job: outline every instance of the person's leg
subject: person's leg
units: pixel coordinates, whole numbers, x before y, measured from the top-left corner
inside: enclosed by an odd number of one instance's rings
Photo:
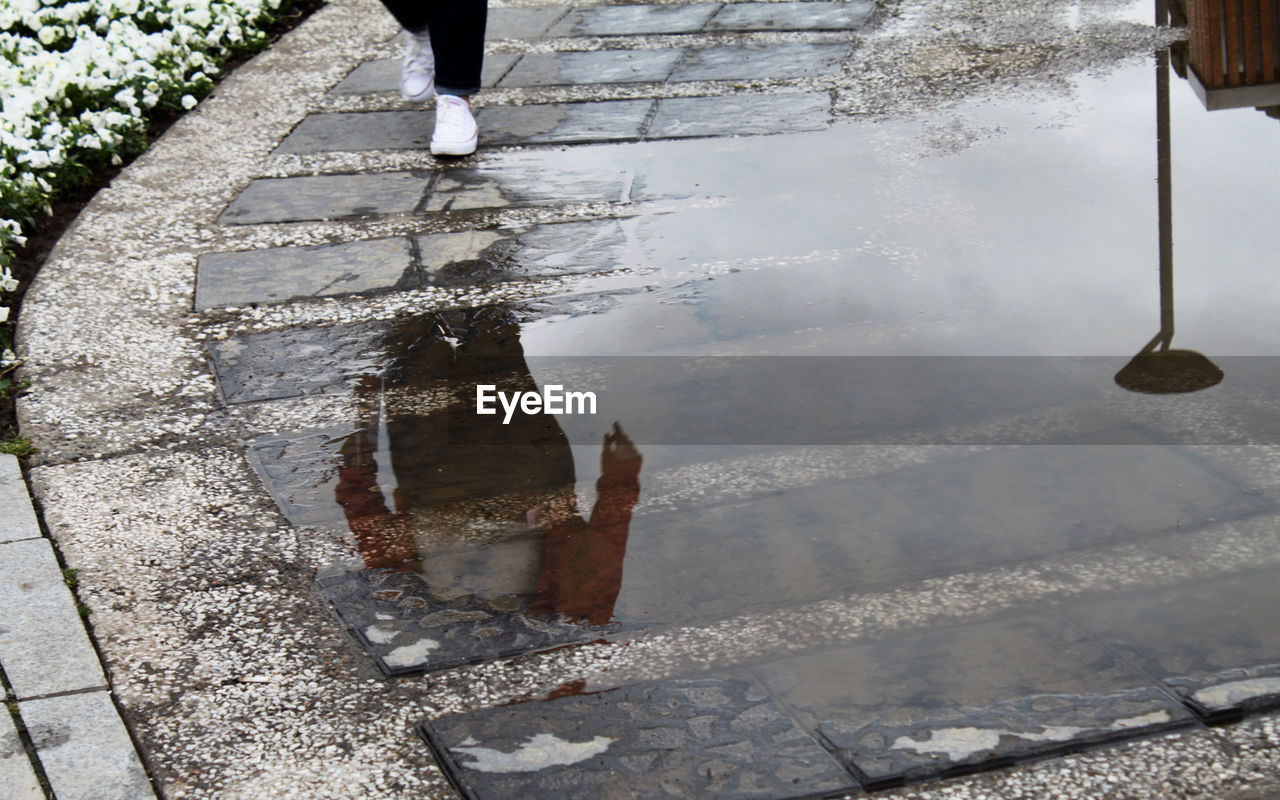
[[[422,4],[425,24],[429,32],[436,63],[436,86],[440,93],[463,97],[473,94],[480,89],[484,49],[484,38],[487,15],[487,0],[418,0]]]
[[[435,74],[433,50],[428,31],[428,12],[429,4],[420,0],[382,0],[384,5],[404,29],[406,50],[402,61],[401,84],[402,97],[413,102],[425,102],[435,94],[434,81]]]

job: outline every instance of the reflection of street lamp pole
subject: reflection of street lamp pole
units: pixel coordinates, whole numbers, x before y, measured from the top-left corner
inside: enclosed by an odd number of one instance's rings
[[[1202,390],[1218,384],[1223,378],[1223,372],[1205,356],[1195,351],[1170,349],[1174,331],[1172,211],[1169,88],[1169,51],[1165,48],[1156,53],[1159,247],[1160,303],[1161,312],[1160,331],[1115,377],[1116,384],[1130,391],[1152,394],[1182,393]],[[1168,22],[1167,0],[1156,0],[1157,26]]]

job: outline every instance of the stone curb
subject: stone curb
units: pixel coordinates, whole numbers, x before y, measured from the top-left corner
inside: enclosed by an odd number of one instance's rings
[[[47,797],[38,775],[44,775],[52,795],[62,800],[81,797],[85,800],[137,800],[155,796],[128,732],[113,703],[108,683],[49,539],[42,537],[16,456],[0,454],[0,497],[4,510],[0,515],[0,669],[6,677],[6,704],[10,713],[0,724],[0,783],[18,800]]]

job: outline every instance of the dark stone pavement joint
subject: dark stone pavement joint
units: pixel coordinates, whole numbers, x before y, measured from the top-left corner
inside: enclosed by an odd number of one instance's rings
[[[1055,754],[1090,745],[1194,725],[1195,717],[1154,686],[1129,690],[1085,695],[1057,694],[1034,695],[996,702],[984,708],[953,708],[934,711],[927,723],[905,723],[891,715],[866,723],[866,709],[831,707],[826,710],[832,717],[819,725],[818,732],[842,761],[850,766],[869,789],[1007,765],[1021,759]]]
[[[316,587],[388,676],[444,669],[503,658],[563,645],[593,641],[611,629],[571,624],[558,619],[528,614],[526,603],[517,596],[501,597],[491,603],[471,595],[446,601],[435,598],[426,582],[417,573],[384,569],[368,569],[318,579]]]
[[[456,788],[469,800],[503,800],[518,797],[534,800],[651,800],[685,797],[712,800],[783,800],[858,792],[857,784],[787,714],[758,682],[733,677],[663,681],[629,686],[602,693],[572,695],[545,702],[532,702],[453,715],[421,723],[419,728]]]

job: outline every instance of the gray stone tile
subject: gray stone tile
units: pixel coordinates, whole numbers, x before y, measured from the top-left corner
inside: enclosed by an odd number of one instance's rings
[[[593,800],[623,796],[637,800],[679,797],[713,800],[778,800],[860,792],[855,782],[787,714],[758,683],[737,676],[647,683],[594,694],[574,694],[543,702],[532,702],[447,716],[423,723],[420,728],[454,785],[470,800],[493,800],[518,797],[534,800]]]
[[[304,526],[341,520],[344,512],[335,500],[335,488],[339,479],[337,474],[341,459],[338,452],[342,441],[357,427],[354,420],[348,425],[275,437],[263,437],[253,441],[247,451],[246,456],[281,510],[293,525]]]
[[[408,239],[360,240],[341,244],[204,254],[198,260],[195,310],[253,304],[278,303],[293,299],[339,295],[394,288],[405,279],[412,265]]]
[[[705,27],[709,30],[857,30],[869,19],[875,4],[869,0],[851,0],[847,2],[730,3],[723,6]]]
[[[485,141],[494,144],[611,141],[637,139],[654,101],[646,100],[621,100],[581,103],[486,107],[476,114]]]
[[[671,81],[776,79],[820,76],[837,72],[851,45],[840,43],[819,44],[800,42],[774,43],[708,47],[694,52],[690,58],[674,70],[671,76]]]
[[[500,82],[501,87],[516,87],[550,85],[582,85],[591,84],[665,81],[685,51],[673,48],[660,50],[610,50],[532,54],[523,56],[518,63]]]
[[[474,239],[464,240],[457,234],[441,234],[419,237],[418,242],[424,269],[440,281],[455,281],[478,275],[507,275],[525,277],[541,277],[562,275],[627,266],[638,266],[626,224],[615,220],[592,221],[543,225],[518,234],[487,237],[477,235]]]
[[[690,5],[633,5],[601,6],[594,8],[573,11],[552,28],[548,35],[555,36],[572,36],[581,35],[598,36],[690,33],[700,30],[720,7],[716,2]]]
[[[9,800],[44,800],[45,796],[31,762],[24,748],[12,719],[7,708],[0,715],[0,784],[4,789]]]
[[[425,194],[430,178],[430,173],[415,171],[404,172],[309,176],[258,179],[252,182],[229,206],[218,219],[224,224],[243,224],[308,220],[323,220],[355,216],[400,214],[412,212]]]
[[[4,509],[3,524],[0,528],[0,544],[7,542],[41,538],[42,534],[37,521],[28,489],[21,472],[21,468],[17,456],[0,454],[0,508]]]
[[[142,800],[155,795],[127,731],[107,691],[101,691],[32,700],[20,703],[19,711],[30,734],[47,777],[58,800]]]
[[[485,34],[486,40],[511,39],[531,39],[541,37],[554,22],[568,11],[567,6],[544,6],[540,7],[517,7],[489,8]],[[485,54],[486,62],[493,54]]]
[[[769,663],[755,670],[774,696],[794,710],[800,723],[827,741],[839,759],[857,771],[869,788],[953,773],[987,763],[1050,753],[1091,743],[1196,723],[1193,716],[1152,682],[1123,665],[1116,657],[1066,624],[1043,618],[1025,618],[958,627]]]
[[[1201,714],[1214,719],[1235,716],[1256,709],[1280,705],[1280,633],[1274,621],[1280,617],[1280,595],[1275,591],[1280,574],[1270,571],[1109,600],[1072,609],[1066,615],[1083,630],[1160,680]]]
[[[107,686],[106,678],[76,609],[74,598],[65,583],[48,539],[32,539],[0,545],[0,662],[18,699]]]
[[[369,94],[385,92],[399,92],[400,69],[401,61],[397,59],[382,59],[363,63],[350,73],[330,91],[330,94]],[[503,53],[485,54],[481,78],[482,86],[492,87],[519,58],[519,54]],[[509,11],[540,10],[538,9],[504,9]]]
[[[277,148],[276,152],[301,154],[334,151],[399,150],[407,149],[427,151],[434,124],[434,112],[429,108],[409,110],[362,112],[339,112],[312,114],[304,118]]]
[[[379,344],[385,331],[382,324],[295,329],[228,338],[210,343],[208,349],[225,402],[234,404],[312,395],[348,390],[361,376],[381,374],[383,365]]]
[[[591,166],[560,168],[550,168],[534,159],[522,160],[507,159],[501,163],[443,170],[434,184],[426,205],[427,212],[442,212],[481,208],[572,203],[605,202],[615,203],[627,201],[633,173],[626,167],[595,168]]]
[[[386,675],[428,672],[504,658],[558,646],[596,640],[611,628],[574,624],[563,619],[529,613],[529,598],[505,594],[490,601],[473,595],[451,596],[448,600],[437,598],[428,582],[415,572],[384,569],[370,569],[322,578],[316,583],[319,591]]]
[[[756,135],[821,130],[828,126],[829,114],[829,97],[819,93],[749,94],[711,97],[666,98],[659,101],[658,110],[648,128],[646,138],[673,138],[707,136]]]

